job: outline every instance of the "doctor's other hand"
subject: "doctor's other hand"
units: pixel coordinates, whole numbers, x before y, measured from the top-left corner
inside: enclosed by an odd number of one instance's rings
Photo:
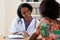
[[[42,36],[43,35],[39,35],[36,40],[45,40],[44,36],[43,38]]]
[[[16,34],[21,35],[25,36],[23,37],[28,37],[29,36],[27,32],[20,32]]]
[[[23,32],[19,32],[19,33],[16,34],[18,35],[24,35],[24,33]]]
[[[39,40],[42,39],[42,35],[40,35],[35,39]]]
[[[23,32],[24,36],[24,37],[28,37],[30,35],[26,32]]]

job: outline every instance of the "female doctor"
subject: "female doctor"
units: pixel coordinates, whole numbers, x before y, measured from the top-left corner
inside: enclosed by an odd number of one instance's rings
[[[9,29],[12,34],[21,34],[22,33],[26,35],[31,36],[33,33],[34,29],[36,29],[39,23],[39,20],[38,20],[31,16],[31,13],[33,9],[31,5],[27,3],[23,3],[20,5],[19,6],[17,10],[17,13],[18,17],[14,19],[12,24],[10,28],[11,29]]]

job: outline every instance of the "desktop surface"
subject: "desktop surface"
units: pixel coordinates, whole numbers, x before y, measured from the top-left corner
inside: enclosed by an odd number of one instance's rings
[[[5,35],[0,35],[0,39],[3,40],[28,40],[28,37],[26,37],[23,39],[8,39],[3,36]]]

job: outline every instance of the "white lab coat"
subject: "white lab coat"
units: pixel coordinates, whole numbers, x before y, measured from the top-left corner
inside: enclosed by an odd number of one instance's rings
[[[34,18],[32,20],[27,30],[27,31],[25,31],[25,26],[24,19],[23,18],[19,19],[21,18],[15,18],[13,21],[13,22],[9,30],[11,33],[19,32],[17,33],[21,32],[25,32],[24,31],[26,32],[31,36],[32,35],[35,28],[37,28],[37,27],[39,24],[39,20],[38,20]]]

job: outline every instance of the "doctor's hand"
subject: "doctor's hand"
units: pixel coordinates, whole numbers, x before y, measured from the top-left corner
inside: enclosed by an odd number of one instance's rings
[[[23,32],[24,36],[24,37],[28,37],[30,35],[26,32]]]
[[[25,36],[23,37],[28,37],[29,36],[27,32],[20,32],[16,34],[21,35]]]
[[[16,34],[20,35],[24,35],[24,33],[22,32],[20,32]]]

